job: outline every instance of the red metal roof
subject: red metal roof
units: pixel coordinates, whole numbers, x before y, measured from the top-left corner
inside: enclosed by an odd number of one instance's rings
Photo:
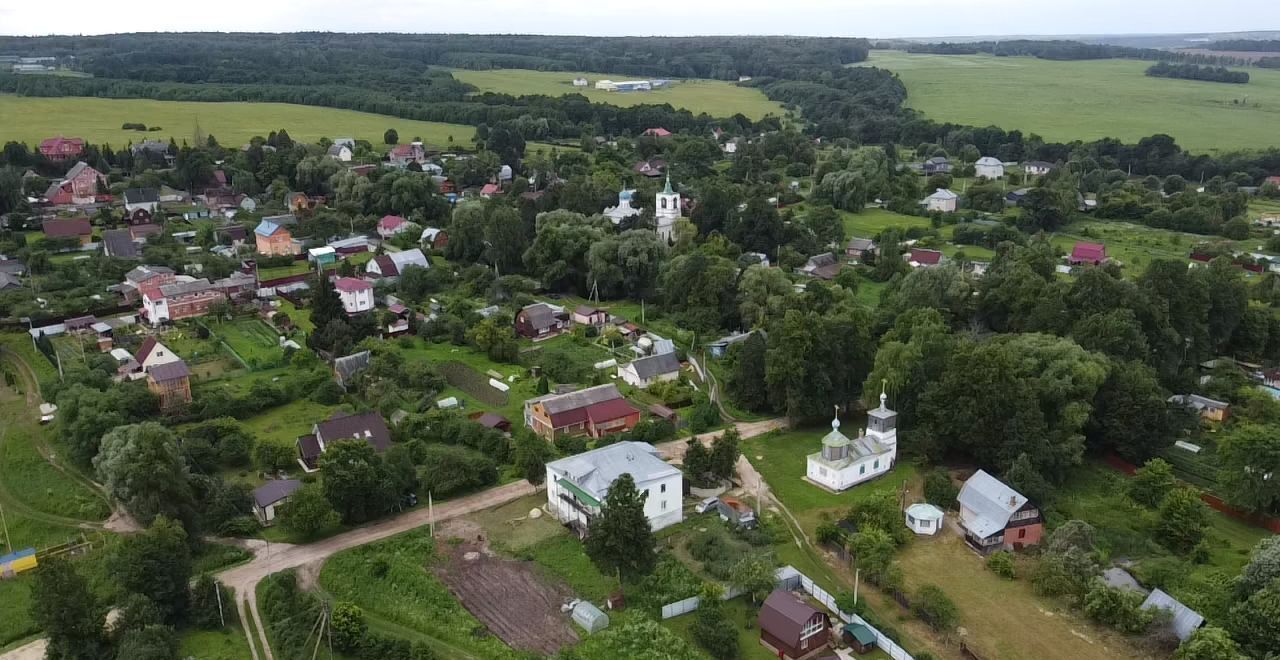
[[[335,290],[347,292],[355,292],[372,289],[372,285],[365,281],[357,278],[349,277],[343,277],[337,279],[335,283]]]
[[[1079,242],[1074,245],[1071,257],[1072,261],[1078,261],[1099,262],[1107,259],[1105,245],[1097,243]]]
[[[549,414],[553,428],[560,428],[589,421],[598,424],[622,418],[640,412],[620,397],[580,407]]]
[[[917,248],[913,248],[910,253],[910,261],[925,265],[934,265],[939,264],[943,255],[941,252],[932,250]]]
[[[665,128],[658,127],[656,128],[651,128],[644,131],[643,135],[655,137],[665,137],[670,136],[673,134]]]
[[[391,230],[399,227],[407,222],[406,219],[400,216],[392,215],[386,215],[381,218],[378,224],[380,228]]]
[[[496,184],[486,184],[482,187],[480,195],[492,195],[501,192],[500,187]]]
[[[74,218],[70,219],[47,220],[43,224],[43,231],[45,235],[52,237],[73,237],[86,236],[92,234],[92,227],[89,218]]]

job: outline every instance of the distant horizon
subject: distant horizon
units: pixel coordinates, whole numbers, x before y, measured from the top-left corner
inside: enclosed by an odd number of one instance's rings
[[[214,12],[199,4],[174,4],[166,0],[119,0],[111,4],[88,0],[62,0],[55,11],[34,3],[10,3],[0,8],[0,25],[9,36],[85,36],[155,32],[216,32],[285,33],[312,32],[434,34],[488,34],[621,37],[626,36],[758,36],[845,37],[875,39],[973,39],[977,35],[1047,38],[1068,35],[1105,37],[1259,32],[1255,23],[1273,7],[1273,0],[1220,0],[1210,13],[1193,0],[1167,0],[1156,13],[1138,3],[1118,3],[1113,0],[1068,0],[1054,4],[999,4],[992,0],[798,0],[786,4],[735,0],[651,0],[641,8],[615,0],[584,3],[571,0],[548,0],[536,5],[516,0],[490,0],[473,8],[451,9],[426,0],[375,0],[354,11],[346,0],[224,0]],[[951,36],[936,34],[941,24]]]
[[[57,33],[0,33],[0,38],[95,37],[102,36],[164,34],[248,34],[281,35],[310,34],[379,35],[522,36],[580,38],[664,38],[690,39],[704,37],[738,37],[822,39],[863,39],[871,41],[932,41],[936,42],[952,40],[979,41],[1002,40],[1069,40],[1128,37],[1190,37],[1195,36],[1266,40],[1280,38],[1280,28],[1272,29],[1162,32],[1103,32],[1060,34],[1056,33],[962,34],[911,36],[877,36],[824,34],[711,32],[698,34],[606,34],[488,31],[424,31],[311,29],[289,30],[137,30],[113,32]],[[1252,34],[1266,35],[1258,37],[1238,36]]]

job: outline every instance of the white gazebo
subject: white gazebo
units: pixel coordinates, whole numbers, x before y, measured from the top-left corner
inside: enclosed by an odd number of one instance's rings
[[[925,503],[916,503],[907,508],[905,514],[906,525],[917,535],[936,535],[941,529],[943,524],[944,512],[936,506]]]

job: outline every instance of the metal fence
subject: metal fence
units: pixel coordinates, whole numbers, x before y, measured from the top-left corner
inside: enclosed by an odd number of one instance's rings
[[[777,588],[789,590],[801,589],[836,614],[843,623],[856,623],[866,626],[876,637],[878,647],[895,660],[914,660],[913,656],[895,642],[859,616],[855,614],[842,612],[836,604],[834,596],[814,583],[812,579],[790,566],[785,566],[776,570]],[[700,597],[692,597],[663,606],[662,611],[662,620],[696,611],[700,604]],[[742,595],[742,591],[732,588],[727,590],[722,598],[726,600]]]

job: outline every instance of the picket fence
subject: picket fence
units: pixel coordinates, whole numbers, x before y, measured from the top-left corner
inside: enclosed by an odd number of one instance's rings
[[[837,615],[843,624],[854,623],[865,625],[876,637],[878,647],[895,660],[914,660],[913,656],[895,642],[859,616],[853,613],[841,612],[836,604],[834,596],[814,583],[812,579],[790,566],[784,566],[776,571],[777,588],[788,590],[802,589],[812,597]],[[700,604],[700,597],[693,597],[665,605],[662,609],[662,619],[666,619],[696,611]],[[726,600],[742,595],[741,590],[729,589],[722,598]]]

